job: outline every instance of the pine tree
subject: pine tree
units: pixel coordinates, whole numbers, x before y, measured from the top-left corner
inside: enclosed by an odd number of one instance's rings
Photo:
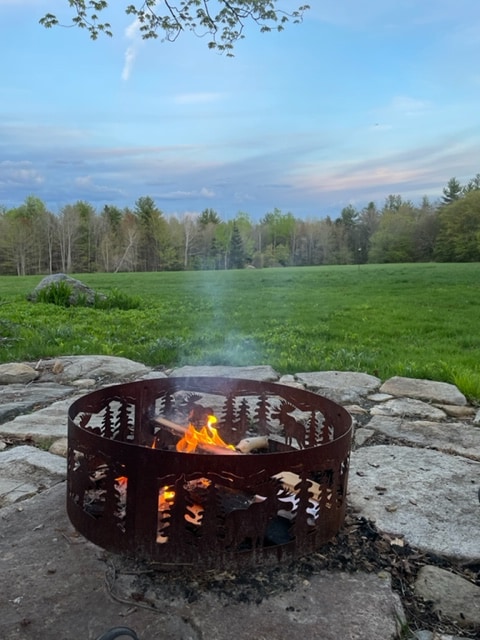
[[[463,188],[459,181],[453,176],[448,182],[446,187],[443,189],[442,204],[445,205],[451,204],[453,202],[460,199],[462,196]]]
[[[234,221],[233,227],[229,250],[229,267],[235,269],[243,268],[245,265],[245,253],[242,240],[239,229]]]

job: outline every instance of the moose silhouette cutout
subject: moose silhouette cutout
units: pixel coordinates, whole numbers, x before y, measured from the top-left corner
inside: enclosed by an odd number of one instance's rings
[[[277,411],[272,413],[272,418],[278,419],[284,428],[285,442],[287,445],[292,446],[294,439],[297,443],[299,448],[302,449],[306,447],[306,429],[304,424],[292,416],[291,413],[297,409],[286,401],[282,401],[279,406]]]

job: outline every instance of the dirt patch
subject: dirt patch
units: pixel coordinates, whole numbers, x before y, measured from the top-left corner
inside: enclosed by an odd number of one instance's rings
[[[349,510],[342,531],[320,550],[291,563],[241,571],[214,571],[194,572],[191,568],[185,569],[161,570],[146,563],[109,554],[105,556],[108,567],[106,573],[107,587],[112,597],[122,602],[151,609],[163,606],[170,600],[181,598],[188,602],[195,602],[206,592],[213,593],[222,601],[257,604],[274,595],[291,590],[302,581],[323,570],[337,570],[350,573],[363,572],[390,575],[393,588],[400,597],[407,617],[408,627],[411,631],[422,629],[465,637],[478,638],[478,629],[461,628],[453,621],[439,618],[428,603],[415,596],[414,583],[419,570],[424,565],[434,565],[453,571],[476,584],[480,583],[480,565],[465,565],[455,564],[445,558],[419,552],[410,546],[401,538],[381,533],[373,523]]]

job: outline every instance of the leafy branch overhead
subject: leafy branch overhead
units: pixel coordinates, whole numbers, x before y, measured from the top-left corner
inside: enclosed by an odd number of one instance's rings
[[[277,8],[278,0],[145,0],[144,2],[125,5],[124,12],[137,20],[140,32],[144,39],[158,38],[161,34],[163,40],[175,41],[183,31],[190,31],[200,37],[208,36],[208,47],[230,55],[237,41],[244,38],[244,30],[248,22],[254,22],[261,32],[282,31],[288,22],[298,23],[302,21],[303,15],[310,7],[305,4],[289,12]],[[107,0],[68,0],[71,13],[71,24],[61,24],[56,15],[48,13],[39,21],[46,29],[55,26],[76,26],[86,30],[94,41],[101,35],[113,36],[112,24],[107,19],[110,9]]]

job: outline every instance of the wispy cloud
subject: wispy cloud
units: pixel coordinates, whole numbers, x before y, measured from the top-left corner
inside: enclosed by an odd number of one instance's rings
[[[130,42],[124,54],[124,64],[121,77],[125,82],[129,80],[131,76],[136,58],[143,41],[140,34],[140,22],[136,18],[125,30],[125,36]]]
[[[393,111],[402,115],[411,116],[421,115],[431,108],[431,103],[425,100],[400,95],[393,98],[389,107]]]
[[[368,193],[374,198],[376,194],[381,193],[385,196],[392,192],[401,193],[407,197],[418,195],[440,193],[440,184],[445,184],[453,174],[462,180],[468,178],[477,147],[477,143],[474,139],[469,143],[463,143],[454,139],[444,138],[434,145],[413,147],[401,152],[380,155],[369,159],[338,163],[336,167],[314,164],[297,169],[293,174],[292,182],[297,190],[308,190],[313,193],[324,194],[336,192],[361,194]]]
[[[211,198],[215,197],[216,193],[211,188],[203,187],[197,190],[181,190],[166,192],[159,192],[157,195],[158,198],[169,200],[178,200],[202,198]]]
[[[219,101],[222,97],[222,93],[210,92],[199,92],[195,93],[189,93],[179,94],[173,97],[173,102],[176,104],[188,105],[189,104],[203,104],[215,102]]]
[[[103,206],[107,202],[129,207],[141,195],[153,196],[165,210],[194,211],[210,206],[223,215],[233,215],[240,205],[255,217],[277,207],[300,215],[338,214],[337,203],[352,200],[362,203],[396,192],[413,199],[416,192],[438,194],[452,175],[463,182],[478,172],[478,90],[480,83],[478,63],[480,0],[365,0],[361,3],[322,0],[313,4],[302,25],[288,27],[283,34],[264,37],[252,26],[231,59],[208,51],[205,41],[185,32],[175,44],[142,40],[139,22],[124,13],[124,3],[108,3],[108,17],[116,36],[92,42],[78,29],[53,29],[48,33],[25,15],[26,4],[42,13],[59,11],[67,24],[71,9],[65,0],[0,0],[0,54],[5,61],[0,97],[0,204],[16,205],[33,192],[54,207],[81,199]],[[102,59],[101,73],[93,73]]]
[[[106,196],[124,196],[125,192],[121,189],[110,186],[98,184],[94,176],[89,175],[74,177],[73,184],[80,190],[82,190],[90,195],[99,194]]]
[[[25,161],[20,162],[8,161],[0,162],[0,186],[11,185],[39,187],[44,181],[44,176],[36,169],[35,169],[31,162]]]

